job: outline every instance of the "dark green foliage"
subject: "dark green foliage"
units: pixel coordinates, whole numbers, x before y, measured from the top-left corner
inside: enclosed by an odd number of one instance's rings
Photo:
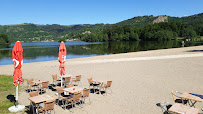
[[[192,29],[188,28],[184,28],[181,33],[182,37],[189,39],[187,38],[193,38],[197,36],[196,32]]]
[[[146,40],[167,40],[176,39],[178,37],[190,38],[194,38],[197,37],[196,32],[191,28],[187,25],[183,23],[167,22],[161,22],[163,23],[158,23],[153,25],[149,25],[143,28],[141,34],[140,33],[141,39]]]
[[[9,45],[10,43],[10,41],[7,35],[5,34],[0,34],[0,44],[3,45]]]
[[[60,38],[59,37],[58,42],[63,42],[61,41],[66,42],[66,38]]]
[[[108,41],[130,41],[149,40],[166,40],[177,39],[177,37],[189,38],[193,38],[197,37],[197,35],[195,31],[188,25],[184,23],[168,22],[163,22],[159,23],[153,24],[140,28],[134,28],[126,26],[113,26],[106,28],[101,31],[96,31],[90,29],[89,31],[94,31],[89,34],[88,34],[81,36],[81,40],[87,41],[90,42],[104,41],[102,34],[107,34],[108,38]]]

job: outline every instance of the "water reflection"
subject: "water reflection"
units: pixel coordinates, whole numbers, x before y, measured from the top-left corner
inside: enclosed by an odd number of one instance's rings
[[[173,41],[144,41],[146,42],[139,41],[141,42],[131,41],[110,42],[100,43],[89,43],[80,41],[76,41],[66,42],[67,52],[67,59],[77,58],[94,56],[110,54],[123,53],[141,51],[151,50],[158,49],[163,49],[180,47],[182,46],[181,41],[177,41],[171,40]],[[43,61],[57,60],[58,58],[58,50],[60,43],[56,42],[33,42],[29,43],[22,43],[23,48],[24,50],[23,55],[24,59],[24,63],[34,62]],[[10,47],[8,47],[0,48],[0,65],[11,64],[12,64],[12,48],[15,44],[13,42]],[[185,42],[185,47],[189,46],[202,45],[203,43],[201,42]]]

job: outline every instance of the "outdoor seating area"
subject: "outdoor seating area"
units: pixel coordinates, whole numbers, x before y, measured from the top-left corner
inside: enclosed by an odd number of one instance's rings
[[[173,103],[165,102],[157,103],[156,105],[161,108],[162,112],[165,114],[174,114],[172,113],[179,114],[198,114],[202,108],[201,107],[197,107],[194,105],[198,102],[203,102],[203,95],[196,94],[192,93],[184,92],[183,93],[178,91],[172,91],[171,94],[172,92],[172,97],[174,101],[174,105]]]
[[[92,105],[91,104],[91,98],[90,94],[94,94],[106,96],[105,95],[112,93],[111,87],[112,81],[104,80],[93,80],[92,78],[88,78],[86,82],[90,84],[90,81],[93,88],[87,87],[83,87],[83,84],[79,81],[83,80],[82,75],[73,76],[69,75],[57,76],[57,74],[53,74],[55,75],[52,75],[53,81],[53,83],[49,83],[49,81],[43,81],[39,80],[37,81],[34,79],[27,79],[27,83],[28,89],[26,90],[29,95],[28,101],[29,99],[30,101],[29,112],[32,113],[43,113],[52,112],[57,113],[54,109],[56,106],[61,108],[64,110],[69,110],[70,112],[74,112],[74,109],[78,107],[82,108],[84,104]],[[33,85],[37,85],[34,89]],[[111,91],[110,93],[108,90],[109,88]],[[59,79],[61,78],[62,80]]]
[[[90,77],[87,79],[89,84],[89,89],[92,85],[92,89],[90,90],[93,90],[93,93],[97,93],[101,94],[103,92],[102,90],[101,92],[102,88],[107,95],[107,91],[105,90],[110,89],[112,93],[111,86],[112,81],[110,80],[96,80],[91,78],[93,77]]]

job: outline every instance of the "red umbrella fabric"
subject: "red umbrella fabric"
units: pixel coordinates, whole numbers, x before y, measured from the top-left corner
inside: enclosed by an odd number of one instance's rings
[[[59,49],[58,59],[60,63],[59,70],[60,68],[60,73],[61,77],[63,75],[65,75],[65,65],[64,65],[66,58],[66,48],[64,42],[61,42]]]
[[[23,49],[21,43],[22,42],[17,41],[14,46],[12,52],[12,57],[15,70],[14,69],[13,77],[14,75],[13,82],[16,87],[17,85],[22,83],[23,81],[22,77],[22,73],[21,69],[23,62]]]
[[[61,77],[63,75],[65,75],[65,66],[62,62],[62,65],[61,63],[59,67],[60,73]]]

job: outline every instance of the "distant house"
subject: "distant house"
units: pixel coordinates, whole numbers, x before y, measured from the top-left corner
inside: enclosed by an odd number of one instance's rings
[[[91,34],[91,31],[86,31],[81,34]]]

